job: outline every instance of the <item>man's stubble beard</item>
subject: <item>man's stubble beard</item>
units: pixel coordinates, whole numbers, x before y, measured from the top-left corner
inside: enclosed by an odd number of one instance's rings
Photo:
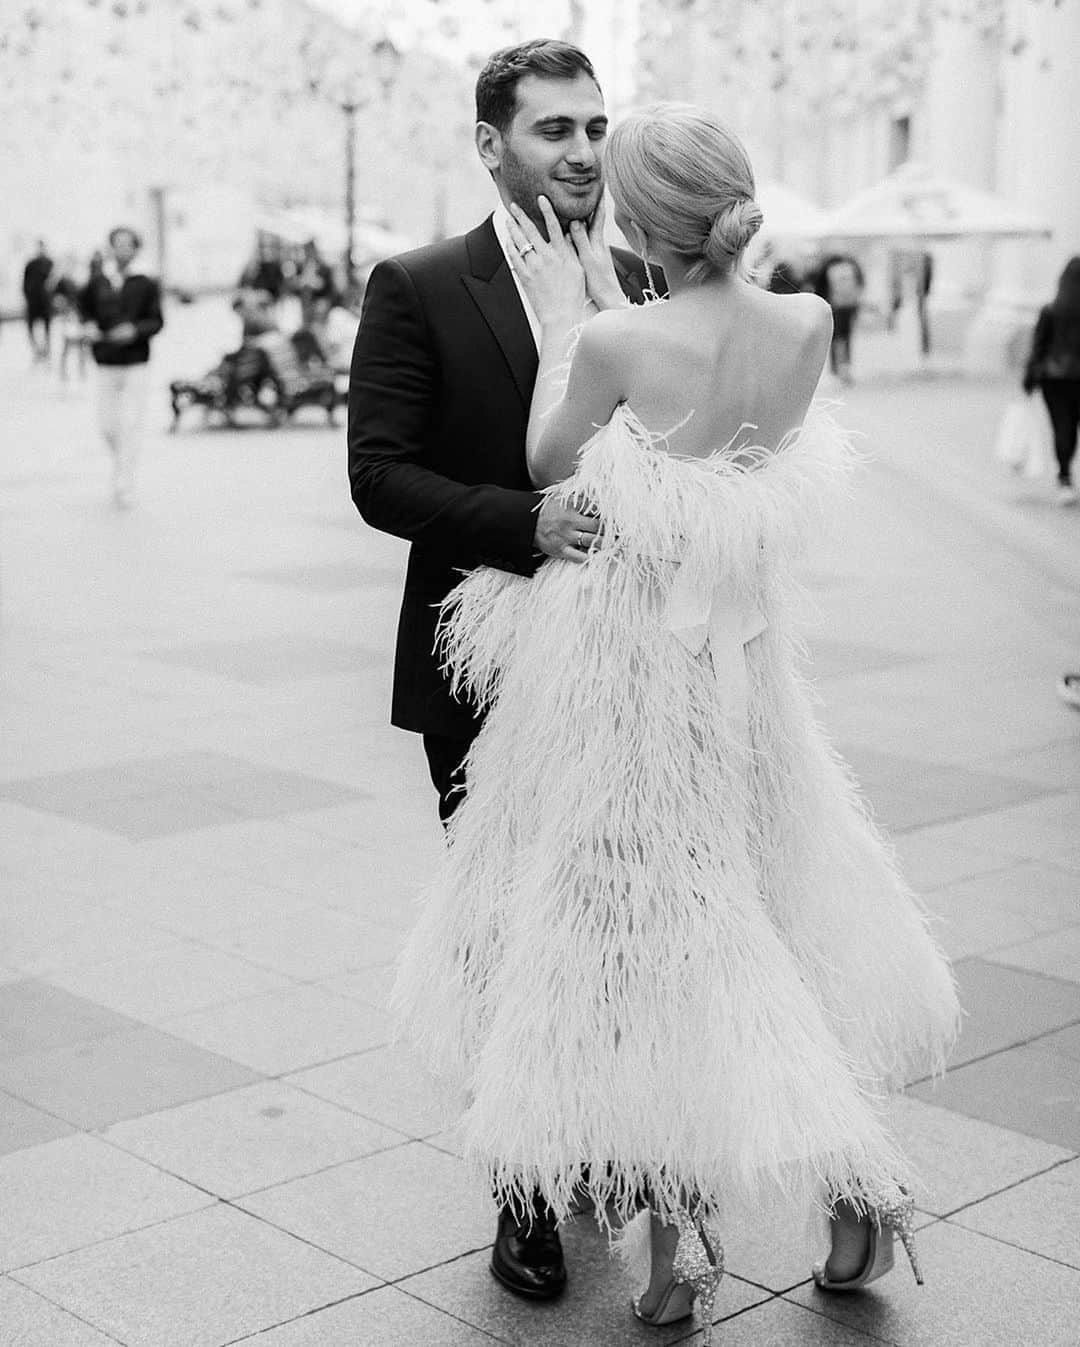
[[[603,190],[602,171],[597,169],[596,197],[590,205],[586,199],[578,203],[572,203],[568,209],[553,199],[550,186],[545,177],[530,170],[509,148],[504,154],[501,170],[502,179],[512,201],[526,213],[544,236],[548,232],[537,202],[538,196],[542,194],[548,197],[564,231],[575,218],[590,222],[599,205]]]

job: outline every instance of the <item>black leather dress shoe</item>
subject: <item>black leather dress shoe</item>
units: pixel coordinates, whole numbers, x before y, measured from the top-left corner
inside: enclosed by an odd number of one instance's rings
[[[495,1278],[510,1291],[522,1297],[538,1300],[549,1300],[558,1297],[565,1289],[567,1277],[561,1244],[556,1223],[543,1204],[539,1203],[530,1225],[506,1206],[500,1210],[496,1237],[492,1251],[491,1270]]]

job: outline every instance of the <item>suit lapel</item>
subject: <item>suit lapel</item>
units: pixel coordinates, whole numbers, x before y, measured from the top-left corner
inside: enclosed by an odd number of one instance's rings
[[[615,270],[624,294],[635,304],[641,304],[645,302],[644,290],[638,275],[624,264],[618,253],[613,250],[612,257]]]
[[[511,274],[490,217],[466,237],[470,269],[461,279],[480,311],[501,349],[525,407],[530,403],[538,365],[538,359],[533,336]]]

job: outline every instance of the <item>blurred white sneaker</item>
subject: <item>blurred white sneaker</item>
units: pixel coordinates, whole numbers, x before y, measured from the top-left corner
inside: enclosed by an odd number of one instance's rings
[[[1056,488],[1054,500],[1056,505],[1061,506],[1069,506],[1077,503],[1080,498],[1075,487],[1065,483],[1059,483]]]
[[[1080,673],[1066,673],[1059,678],[1057,685],[1058,694],[1065,703],[1080,710]]]

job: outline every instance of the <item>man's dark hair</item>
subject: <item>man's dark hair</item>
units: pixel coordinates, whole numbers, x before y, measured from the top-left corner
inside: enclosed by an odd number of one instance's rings
[[[552,79],[572,80],[584,72],[600,88],[592,63],[586,55],[574,45],[555,39],[533,39],[526,42],[496,51],[488,59],[480,73],[476,86],[476,120],[488,123],[501,132],[508,131],[517,109],[517,85],[522,78],[531,75]]]
[[[136,250],[141,250],[142,244],[141,236],[137,230],[127,225],[118,225],[111,229],[107,237],[110,246],[115,246],[115,240],[118,235],[123,234],[129,235],[132,239]]]

